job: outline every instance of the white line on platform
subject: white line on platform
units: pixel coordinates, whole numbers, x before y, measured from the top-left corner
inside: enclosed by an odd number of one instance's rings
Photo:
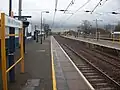
[[[57,41],[58,40],[55,40],[60,48],[66,56],[70,61],[75,68],[78,72],[80,75],[84,80],[87,84],[91,90],[95,90],[93,87],[85,77],[77,67],[68,55],[59,44]]]

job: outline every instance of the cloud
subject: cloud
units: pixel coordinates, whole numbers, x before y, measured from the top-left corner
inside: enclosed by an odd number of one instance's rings
[[[91,21],[97,18],[99,19],[103,19],[105,22],[103,23],[109,23],[120,20],[118,15],[109,15],[105,12],[112,12],[114,10],[118,9],[120,4],[120,0],[107,0],[108,1],[104,4],[98,7],[92,15],[84,12],[86,10],[92,10],[99,1],[100,0],[91,0],[86,6],[82,8],[74,15],[68,20],[67,19],[70,15],[71,14],[63,14],[63,12],[61,12],[57,11],[55,20],[55,24],[54,26],[60,27],[63,23],[63,26],[72,26],[79,25],[79,23],[83,20],[87,20]],[[43,16],[46,20],[46,23],[50,23],[48,24],[52,25],[54,12],[55,4],[55,0],[22,0],[22,15],[31,15],[32,17],[32,19],[30,21],[34,23],[34,22],[40,24],[41,11],[47,10],[51,12],[49,14],[45,14],[44,12]],[[70,10],[69,13],[73,13],[87,1],[88,0],[75,0],[75,3],[71,6],[70,6],[68,10]],[[4,11],[7,15],[8,14],[9,8],[9,4],[8,0],[0,0],[0,11]],[[67,7],[71,0],[58,0],[58,5],[57,9],[59,10],[64,9]],[[15,15],[18,15],[18,0],[12,0],[13,2],[13,10]],[[102,13],[102,15],[96,14],[97,13]],[[106,1],[106,0],[103,0],[103,2]],[[116,10],[119,11],[120,11],[120,10]],[[67,20],[67,22],[65,21]]]

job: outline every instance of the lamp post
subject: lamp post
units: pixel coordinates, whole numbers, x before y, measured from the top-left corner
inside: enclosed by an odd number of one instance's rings
[[[44,34],[44,41],[45,39],[45,34],[46,34],[45,30],[44,26],[45,28],[45,19],[43,17],[43,22]]]
[[[98,21],[102,21],[104,20],[100,20],[96,19],[97,20],[92,20],[96,22],[96,38],[98,42],[99,37],[97,36],[99,36],[98,33]]]
[[[98,42],[98,22],[97,24],[98,20],[97,19],[96,20],[92,20],[96,22],[96,38]]]
[[[41,39],[41,45],[42,43],[42,13],[49,13],[49,11],[42,11],[41,14],[41,33],[40,31],[41,35],[40,33]],[[38,34],[38,33],[37,32],[37,34]],[[44,32],[44,34],[45,34],[45,33]]]
[[[35,36],[37,44],[38,42],[38,31],[36,27],[37,27],[35,24]]]
[[[97,20],[92,20],[96,22],[96,38],[98,42],[98,21],[102,21],[104,20],[100,20],[96,19]],[[86,10],[85,12],[90,13],[88,12],[92,12],[93,11]]]

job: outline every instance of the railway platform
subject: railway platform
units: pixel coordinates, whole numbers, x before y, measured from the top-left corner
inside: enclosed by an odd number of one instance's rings
[[[48,38],[45,39],[47,40],[43,40],[43,44],[40,44],[40,39],[38,43],[35,42],[37,41],[32,40],[28,40],[26,43],[26,48],[25,61],[24,59],[25,63],[25,73],[23,74],[20,73],[20,67],[19,63],[15,68],[16,68],[16,81],[13,83],[9,83],[9,89],[7,90],[52,90],[52,75],[51,62],[50,45],[50,37]]]
[[[9,83],[8,86],[9,89],[7,90],[95,90],[79,70],[70,58],[62,48],[59,44],[54,38],[53,36],[50,37],[43,41],[43,44],[40,44],[40,42],[36,43],[36,41],[30,40],[26,42],[26,46],[25,63],[25,73],[20,74],[20,67],[19,63],[15,68],[16,74],[16,81],[13,83]],[[17,57],[17,54],[16,55]]]
[[[116,42],[105,40],[98,40],[98,41],[95,39],[88,38],[78,37],[75,38],[74,36],[62,36],[64,37],[77,40],[88,43],[101,46],[113,49],[120,50],[120,42]]]
[[[56,82],[55,86],[53,83],[53,87],[54,87],[58,88],[55,90],[94,90],[90,83],[89,83],[83,75],[76,66],[70,58],[58,43],[54,38],[55,37],[51,37],[51,54],[53,58],[52,61],[53,61],[53,65],[52,65],[54,68],[54,78],[53,76],[54,80],[52,80]]]

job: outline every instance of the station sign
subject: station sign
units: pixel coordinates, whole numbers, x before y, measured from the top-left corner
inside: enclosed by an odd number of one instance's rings
[[[5,16],[5,26],[10,27],[18,28],[22,28],[22,21],[20,21],[11,17],[10,17],[6,15]]]

